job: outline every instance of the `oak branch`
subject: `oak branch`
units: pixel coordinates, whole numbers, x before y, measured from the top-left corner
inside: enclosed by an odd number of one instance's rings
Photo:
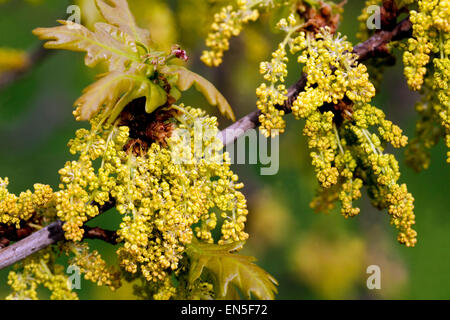
[[[34,253],[64,239],[63,222],[58,220],[38,231],[26,236],[22,239],[15,239],[17,242],[0,250],[0,270],[16,263]],[[354,52],[358,57],[359,63],[372,57],[376,57],[386,55],[387,51],[387,45],[389,42],[401,39],[411,35],[412,25],[407,17],[390,30],[380,30],[367,40],[359,44],[354,47]],[[260,111],[256,110],[240,119],[230,126],[219,133],[219,137],[225,145],[232,143],[248,130],[254,129],[259,126],[259,120]],[[284,110],[286,114],[292,112],[291,107],[297,96],[304,90],[307,80],[306,75],[302,74],[298,81],[288,88],[288,98],[284,104],[277,107]],[[110,243],[115,243],[117,239],[115,232],[96,228],[85,227],[85,238],[96,239],[100,239]],[[111,207],[106,207],[99,210],[103,212],[107,211]]]

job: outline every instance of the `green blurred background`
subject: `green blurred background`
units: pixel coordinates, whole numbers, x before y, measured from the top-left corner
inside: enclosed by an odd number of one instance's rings
[[[447,191],[450,169],[445,163],[445,149],[442,142],[432,151],[432,163],[427,171],[417,174],[403,164],[403,150],[394,151],[401,164],[401,182],[405,182],[415,198],[418,245],[414,248],[406,248],[397,243],[395,230],[389,223],[388,214],[372,208],[365,194],[361,203],[361,215],[347,221],[337,212],[330,214],[316,214],[308,207],[317,186],[305,141],[301,132],[304,123],[287,116],[288,122],[286,133],[280,137],[280,170],[276,176],[260,176],[259,165],[233,165],[244,184],[250,211],[248,226],[250,237],[244,253],[257,256],[260,265],[271,273],[279,282],[278,299],[450,299],[450,215]],[[58,171],[71,156],[66,146],[76,129],[87,124],[75,122],[72,115],[72,105],[84,87],[91,83],[97,71],[84,67],[82,54],[57,51],[53,53],[29,74],[0,92],[0,177],[10,177],[10,191],[18,193],[32,187],[35,182],[46,183],[54,187],[58,185]],[[281,37],[271,32],[273,21],[267,18],[249,26],[240,37],[232,41],[232,48],[219,69],[211,69],[204,66],[199,61],[211,16],[208,12],[208,1],[129,0],[130,5],[141,25],[150,29],[154,38],[164,49],[177,42],[186,48],[190,57],[189,67],[214,82],[229,100],[239,118],[255,109],[255,89],[260,82],[259,62],[267,59]],[[56,19],[67,18],[66,8],[73,2],[57,0],[26,1],[18,0],[4,1],[0,2],[0,46],[28,50],[38,47],[41,43],[30,33],[33,28],[54,26]],[[386,70],[383,81],[374,103],[385,111],[388,118],[401,126],[409,137],[413,137],[416,118],[414,103],[419,97],[408,90],[402,72],[401,58],[397,57],[398,65]],[[130,284],[115,292],[105,288],[99,288],[83,280],[79,296],[83,299],[133,299]],[[357,18],[365,2],[351,0],[345,7],[344,16],[339,31],[356,44]],[[377,264],[381,269],[381,290],[368,290],[366,267]],[[89,224],[112,228],[118,225],[117,213],[113,212],[93,220]],[[206,109],[215,114],[202,97],[192,90],[183,97],[186,103]],[[97,241],[91,241],[92,247],[99,249],[110,261],[114,262],[114,247]],[[82,18],[88,25],[94,18],[89,15],[92,0],[75,2],[82,5]],[[1,270],[0,275],[0,298],[4,298],[9,290],[6,282],[8,270]],[[293,64],[287,84],[294,83],[299,73]],[[230,123],[219,117],[222,129]]]

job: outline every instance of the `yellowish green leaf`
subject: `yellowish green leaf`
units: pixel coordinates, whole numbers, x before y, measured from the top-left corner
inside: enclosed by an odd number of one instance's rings
[[[150,33],[146,30],[142,29],[137,26],[134,18],[129,8],[126,0],[95,0],[96,4],[98,8],[102,15],[108,23],[117,27],[121,30],[125,32],[131,37],[136,40],[144,44],[149,45],[150,43]]]
[[[178,77],[177,85],[178,89],[182,91],[186,91],[194,85],[196,89],[204,95],[210,105],[217,106],[220,112],[231,120],[235,121],[235,117],[232,109],[230,105],[223,95],[221,94],[213,84],[206,79],[199,75],[182,67],[176,66],[172,66],[167,68],[166,67],[166,72],[176,74]]]
[[[160,106],[161,106],[167,102],[167,94],[162,87],[151,82],[150,91],[150,99],[147,98],[147,101],[145,109],[147,113],[150,113]]]
[[[83,94],[74,104],[77,108],[79,120],[88,120],[104,105],[105,111],[109,116],[110,122],[114,120],[128,103],[135,99],[142,97],[146,97],[146,110],[149,114],[166,102],[167,96],[161,87],[151,81],[146,77],[132,71],[123,72],[121,71],[113,71],[104,75],[97,81],[88,87],[84,89]]]
[[[192,283],[200,277],[204,271],[204,269],[208,270],[214,279],[215,289],[217,298],[226,299],[236,296],[237,292],[233,286],[235,286],[248,298],[253,296],[259,299],[274,299],[274,296],[277,292],[277,281],[268,273],[253,263],[256,259],[254,257],[239,255],[233,252],[239,249],[243,246],[243,242],[226,245],[208,244],[194,241],[187,247],[186,251],[191,263],[189,274],[189,282]]]
[[[64,49],[74,51],[86,52],[85,63],[88,67],[93,67],[102,62],[106,62],[108,66],[108,71],[120,71],[129,69],[131,67],[136,67],[141,63],[137,47],[133,38],[116,27],[108,24],[99,22],[95,24],[95,31],[92,32],[83,26],[69,21],[59,20],[60,26],[49,28],[38,28],[32,31],[42,40],[48,40],[43,47],[50,49]]]

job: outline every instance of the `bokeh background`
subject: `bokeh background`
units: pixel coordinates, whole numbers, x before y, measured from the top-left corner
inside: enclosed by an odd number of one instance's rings
[[[431,167],[418,175],[403,164],[403,150],[395,151],[401,165],[402,179],[415,197],[418,243],[415,248],[406,248],[397,243],[395,230],[389,223],[388,214],[372,208],[365,194],[360,202],[361,215],[347,221],[337,211],[330,214],[315,213],[308,207],[317,186],[305,141],[301,133],[304,123],[287,116],[288,121],[286,133],[280,137],[280,170],[276,176],[260,176],[259,165],[234,165],[234,169],[245,183],[250,212],[248,226],[250,237],[244,253],[256,256],[260,265],[271,273],[279,282],[278,299],[450,299],[450,217],[448,190],[450,174],[449,166],[445,164],[445,150],[443,142],[433,149]],[[10,177],[10,191],[18,193],[32,187],[35,182],[58,186],[58,171],[71,156],[66,146],[76,129],[87,125],[73,120],[72,105],[84,87],[91,83],[98,70],[91,70],[83,65],[83,54],[58,51],[52,54],[23,78],[0,91],[0,177]],[[260,22],[249,25],[240,37],[234,39],[222,66],[216,69],[206,68],[199,60],[212,16],[210,9],[227,1],[185,0],[176,1],[154,0],[129,0],[132,10],[141,26],[149,28],[155,41],[165,50],[176,42],[187,50],[190,57],[189,67],[212,81],[222,91],[233,107],[238,119],[255,109],[255,89],[262,80],[258,72],[259,62],[267,59],[282,35],[273,33],[274,20],[265,16]],[[42,44],[30,33],[33,28],[55,26],[55,20],[67,18],[66,8],[72,4],[82,5],[82,21],[89,26],[97,17],[91,0],[77,1],[45,0],[0,0],[0,46],[32,51]],[[416,118],[414,103],[419,97],[408,90],[403,76],[401,59],[397,56],[398,64],[385,70],[383,83],[378,91],[375,103],[385,111],[389,118],[401,126],[409,137],[413,137]],[[97,287],[83,280],[79,296],[84,299],[133,299],[131,285],[126,285],[116,292]],[[365,2],[353,0],[346,5],[339,31],[356,44],[357,18]],[[377,264],[381,269],[381,290],[368,290],[366,267]],[[192,90],[183,96],[187,104],[206,108],[210,113],[217,114],[199,94]],[[119,221],[116,213],[112,212],[95,219],[89,223],[113,229]],[[92,247],[99,249],[107,259],[114,263],[114,247],[97,241],[91,241]],[[7,276],[8,270],[1,270],[0,275],[0,299],[8,295]],[[293,64],[287,83],[292,84],[299,75]],[[231,123],[219,116],[222,129]]]

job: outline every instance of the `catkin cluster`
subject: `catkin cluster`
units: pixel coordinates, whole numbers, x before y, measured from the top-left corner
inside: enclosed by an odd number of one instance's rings
[[[356,62],[356,56],[351,53],[353,49],[350,43],[338,35],[333,37],[326,29],[308,41],[310,45],[299,56],[298,61],[304,64],[303,70],[308,76],[306,88],[295,100],[292,108],[294,116],[307,119],[303,132],[308,138],[308,145],[313,151],[311,155],[320,185],[319,193],[336,185],[331,192],[336,194],[331,197],[331,201],[340,200],[342,214],[346,217],[357,215],[360,210],[354,206],[354,201],[362,196],[360,190],[365,184],[374,205],[381,209],[387,209],[391,217],[391,222],[399,230],[398,241],[408,246],[414,246],[416,239],[416,232],[411,228],[415,221],[413,210],[413,198],[404,185],[399,186],[398,181],[400,175],[397,162],[393,155],[384,153],[384,144],[389,143],[396,148],[403,147],[408,143],[400,128],[389,121],[381,110],[369,104],[376,91],[368,78],[368,74],[365,66]],[[369,132],[371,127],[377,128],[377,134]],[[319,208],[331,206],[319,202]],[[330,192],[327,190],[324,197],[330,199]],[[318,204],[316,198],[312,205]]]
[[[413,198],[404,185],[398,185],[399,175],[398,164],[393,155],[384,153],[384,145],[389,142],[394,148],[406,147],[407,139],[400,128],[385,118],[384,112],[369,103],[375,95],[375,88],[369,80],[367,69],[363,64],[358,63],[351,44],[339,35],[333,35],[328,27],[323,28],[315,35],[302,31],[292,14],[288,20],[282,19],[278,25],[280,29],[286,31],[287,35],[274,53],[270,62],[262,62],[260,70],[268,84],[263,83],[257,90],[259,108],[262,112],[260,119],[262,132],[268,136],[284,130],[283,112],[278,109],[286,100],[286,89],[282,83],[287,75],[287,47],[296,58],[307,78],[305,88],[292,103],[292,112],[295,118],[307,120],[303,132],[307,138],[313,165],[320,185],[318,194],[311,204],[315,209],[327,211],[334,207],[334,202],[340,201],[342,214],[346,217],[356,216],[360,211],[353,202],[361,197],[361,188],[365,185],[375,206],[381,209],[387,209],[391,217],[391,222],[399,231],[398,241],[409,246],[414,246],[416,239],[416,232],[411,228],[414,223]],[[376,129],[378,133],[370,133],[371,126]]]
[[[79,159],[67,162],[63,168],[59,170],[61,182],[59,191],[55,192],[55,198],[57,215],[64,223],[63,227],[66,239],[70,240],[79,241],[83,238],[84,231],[82,227],[85,222],[99,214],[99,207],[110,201],[110,194],[117,183],[114,176],[122,170],[126,170],[123,164],[126,154],[123,148],[128,138],[128,127],[116,127],[108,125],[101,125],[98,115],[91,120],[93,130],[79,129],[76,133],[76,137],[68,143],[71,154],[79,153]],[[94,169],[93,162],[102,156],[102,162],[97,171]]]
[[[207,66],[219,66],[222,62],[223,56],[225,51],[229,50],[229,44],[230,38],[238,36],[241,32],[244,25],[252,21],[256,21],[260,15],[260,11],[266,8],[276,6],[283,2],[287,2],[289,1],[271,0],[236,0],[236,9],[231,5],[223,7],[220,12],[214,15],[214,20],[206,40],[206,45],[211,49],[208,51],[204,51],[201,59]]]
[[[441,137],[445,136],[446,145],[450,149],[450,122],[449,118],[450,102],[449,86],[450,82],[450,0],[422,0],[417,2],[417,10],[410,10],[410,17],[413,27],[413,37],[408,39],[407,43],[403,45],[405,51],[403,55],[404,71],[409,87],[413,90],[423,92],[423,99],[417,103],[416,109],[420,117],[416,127],[417,137],[412,140],[406,155],[407,162],[417,171],[428,168],[429,164],[429,149],[437,143]],[[447,162],[450,163],[450,151],[447,151]]]
[[[16,265],[14,270],[9,273],[8,278],[8,284],[12,289],[12,293],[5,299],[12,300],[38,300],[38,295],[37,291],[40,285],[46,288],[51,292],[50,300],[77,300],[78,298],[76,293],[72,291],[65,269],[62,265],[55,264],[55,256],[51,249],[46,249],[38,252]]]
[[[259,117],[260,131],[267,137],[273,137],[285,131],[285,122],[283,118],[286,108],[290,107],[295,118],[307,120],[302,133],[307,137],[313,165],[320,185],[318,194],[311,204],[315,209],[327,211],[334,207],[335,201],[340,201],[342,214],[346,217],[356,216],[360,211],[353,202],[361,197],[361,188],[365,185],[376,208],[387,209],[391,217],[391,223],[399,230],[398,241],[412,247],[416,242],[416,232],[411,228],[415,222],[413,210],[413,198],[404,185],[399,185],[398,180],[400,175],[397,162],[393,155],[384,153],[384,146],[389,143],[396,148],[405,147],[408,141],[400,128],[385,118],[384,112],[369,103],[375,95],[375,87],[370,81],[366,66],[358,62],[351,43],[340,35],[333,35],[336,25],[327,23],[325,8],[319,6],[320,10],[298,11],[279,21],[276,27],[286,35],[272,54],[271,59],[260,64],[260,72],[265,80],[256,90],[258,109],[262,112]],[[209,46],[218,50],[204,54],[204,63],[215,66],[221,62],[223,53],[228,47],[228,39],[233,35],[238,35],[243,25],[237,17],[239,11],[225,15],[226,7],[221,15],[217,15],[213,28],[215,32],[208,37]],[[285,81],[288,75],[288,64],[290,56],[294,56],[306,77],[306,86],[293,101],[289,100]],[[369,0],[366,5],[380,5],[379,1]],[[369,13],[367,12],[358,20],[366,22]],[[213,41],[219,40],[223,41],[221,45]],[[437,23],[444,24],[441,18]],[[215,62],[213,53],[217,53]],[[371,133],[374,128],[378,133]],[[439,85],[444,86],[444,80]]]
[[[93,130],[79,129],[69,144],[71,152],[80,154],[79,159],[68,163],[60,170],[62,185],[56,195],[56,206],[58,217],[65,222],[64,227],[66,239],[77,241],[82,239],[84,231],[82,225],[99,213],[99,206],[113,200],[118,211],[123,216],[118,233],[118,240],[124,244],[117,251],[120,265],[129,273],[139,273],[147,280],[167,286],[167,277],[178,270],[186,246],[195,237],[209,243],[214,242],[212,231],[220,226],[221,236],[217,243],[222,244],[248,239],[244,230],[247,212],[246,199],[240,191],[243,185],[231,170],[228,154],[222,152],[223,146],[218,137],[217,118],[205,116],[204,111],[180,105],[170,107],[177,110],[174,117],[167,120],[173,127],[173,132],[161,143],[154,142],[149,145],[130,137],[130,128],[125,125],[102,125],[96,116],[91,122]],[[101,278],[98,270],[87,273],[92,280],[113,286],[112,281]],[[100,167],[96,170],[92,162],[101,157]],[[78,259],[84,265],[93,265],[86,258]],[[96,259],[95,253],[91,259]]]
[[[119,232],[120,239],[124,241],[124,246],[117,251],[122,265],[128,272],[135,273],[139,270],[148,281],[164,281],[170,272],[177,271],[186,245],[190,243],[194,237],[210,243],[214,241],[211,231],[217,228],[219,217],[223,220],[220,228],[222,236],[218,244],[223,244],[247,239],[248,235],[244,231],[247,212],[245,196],[238,190],[244,185],[238,182],[238,178],[230,169],[230,161],[227,154],[222,154],[223,145],[218,138],[217,119],[213,117],[207,117],[203,111],[189,107],[177,106],[181,112],[175,116],[176,127],[169,139],[165,148],[156,143],[152,144],[146,152],[139,156],[129,155],[125,170],[116,176],[117,185],[111,193],[116,200],[118,211],[124,215]]]
[[[20,223],[24,221],[28,221],[41,216],[49,215],[51,214],[50,209],[53,198],[53,191],[51,187],[47,185],[39,184],[34,184],[34,192],[28,190],[25,192],[21,192],[19,196],[11,193],[6,189],[9,183],[8,178],[0,179],[0,224],[11,225],[15,225],[16,228],[20,228]]]
[[[34,33],[47,42],[45,47],[87,52],[85,63],[91,67],[105,61],[109,71],[86,90],[76,102],[75,116],[77,120],[89,120],[91,129],[78,129],[68,144],[70,151],[77,158],[67,162],[60,171],[60,185],[55,193],[49,186],[36,184],[34,192],[28,191],[16,196],[7,191],[8,179],[0,179],[0,227],[13,225],[30,230],[41,229],[56,220],[61,220],[66,242],[35,254],[21,264],[23,271],[11,273],[9,279],[14,292],[12,298],[36,298],[36,290],[40,284],[48,288],[56,299],[77,298],[70,290],[62,269],[54,262],[64,252],[68,255],[71,266],[77,267],[87,280],[115,289],[119,287],[121,278],[141,281],[143,285],[137,292],[140,296],[156,299],[230,297],[235,293],[234,284],[249,297],[274,298],[276,280],[252,263],[253,258],[235,255],[249,235],[244,230],[248,212],[245,196],[240,191],[243,185],[231,170],[229,155],[223,152],[216,118],[207,116],[202,110],[175,104],[182,92],[193,86],[203,94],[211,105],[217,106],[222,113],[233,119],[233,111],[223,96],[204,78],[174,63],[174,59],[188,60],[187,52],[174,45],[169,53],[156,50],[146,31],[137,27],[125,0],[106,1],[95,0],[97,7],[107,23],[96,23],[93,31],[69,21],[61,21],[61,27],[35,29]],[[214,51],[205,54],[204,61],[218,65],[230,37],[239,33],[242,24],[257,19],[261,8],[275,6],[278,0],[238,0],[236,11],[229,7],[215,17],[216,21],[209,43]],[[85,223],[114,207],[122,220],[117,231],[104,231],[107,237],[93,233]],[[95,250],[91,251],[83,239],[97,237],[118,246],[117,255],[120,271],[110,267]],[[245,268],[253,271],[248,276],[242,277]]]
[[[84,242],[67,242],[63,244],[63,249],[67,255],[72,256],[69,260],[69,265],[78,267],[79,272],[83,274],[85,279],[90,281],[100,286],[108,286],[111,290],[115,290],[121,286],[121,282],[120,278],[121,274],[119,270],[116,270],[105,262],[97,250],[90,250],[89,245]]]
[[[62,220],[67,242],[63,249],[71,256],[71,263],[79,267],[86,279],[114,289],[120,286],[120,273],[109,267],[96,251],[91,251],[83,241],[85,223],[99,214],[106,203],[113,203],[123,218],[117,233],[121,245],[117,251],[120,266],[127,272],[141,277],[152,284],[153,298],[163,299],[172,297],[174,290],[169,276],[181,271],[185,248],[195,238],[210,243],[226,244],[247,239],[248,235],[244,230],[248,211],[245,197],[239,190],[244,186],[230,169],[230,160],[228,154],[222,152],[223,145],[218,136],[217,118],[206,116],[203,110],[174,105],[167,111],[170,115],[164,119],[166,127],[174,130],[160,141],[146,142],[134,138],[129,125],[124,125],[121,116],[112,126],[101,122],[101,112],[91,120],[91,130],[79,129],[68,145],[71,153],[79,155],[78,159],[69,162],[60,170],[61,182],[58,191],[54,192],[47,186],[35,184],[35,192],[28,191],[17,197],[6,190],[8,179],[0,180],[1,223],[18,225],[23,221],[29,221],[38,210],[53,212],[53,217]],[[44,280],[31,284],[32,291],[19,275],[12,273],[9,278],[14,291],[27,290],[27,294],[34,297],[31,292],[40,284],[47,285]],[[24,265],[35,273],[40,271],[36,269],[33,258]],[[61,296],[60,289],[54,286],[54,294]],[[189,285],[189,290],[198,290],[195,283]],[[58,268],[49,260],[47,264],[53,268]]]
[[[256,89],[257,101],[257,107],[262,112],[259,118],[261,133],[268,137],[273,137],[285,131],[285,122],[283,118],[284,111],[278,107],[283,105],[287,99],[287,90],[284,83],[288,73],[287,68],[288,57],[287,56],[287,50],[290,48],[291,53],[297,52],[305,48],[304,33],[297,37],[292,37],[302,25],[295,20],[294,15],[290,15],[288,19],[283,19],[277,24],[277,28],[287,33],[284,40],[279,44],[277,50],[272,53],[272,60],[260,63],[260,72],[263,76],[265,81]]]

